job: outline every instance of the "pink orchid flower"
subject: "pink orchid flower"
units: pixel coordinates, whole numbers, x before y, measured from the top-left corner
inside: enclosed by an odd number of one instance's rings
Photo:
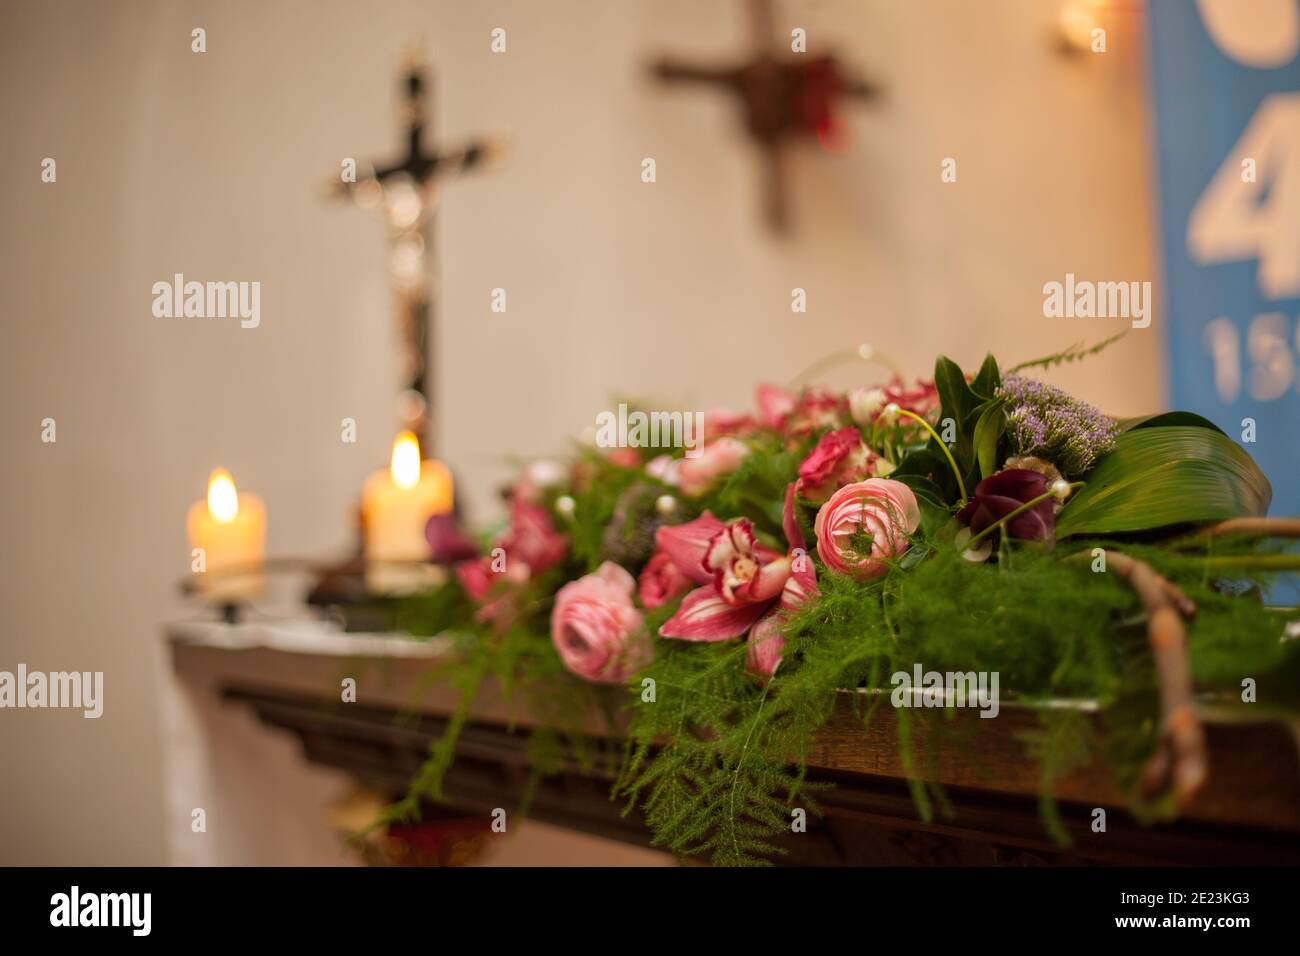
[[[686,595],[677,613],[660,627],[661,637],[711,642],[740,637],[753,628],[750,640],[760,639],[749,655],[757,661],[750,667],[768,675],[774,671],[784,642],[779,633],[782,616],[817,593],[815,572],[793,513],[794,484],[787,488],[783,520],[789,551],[784,555],[759,543],[747,518],[724,523],[709,513],[683,525],[660,528],[655,535],[659,548],[685,575],[700,586]]]

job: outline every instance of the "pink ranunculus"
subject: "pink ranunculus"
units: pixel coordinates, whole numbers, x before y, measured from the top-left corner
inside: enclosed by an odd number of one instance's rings
[[[904,552],[908,546],[908,537],[920,524],[920,510],[912,490],[903,483],[892,479],[874,478],[841,487],[818,511],[815,523],[818,553],[828,568],[862,580],[872,580],[886,574],[888,560]]]
[[[749,452],[748,446],[736,438],[724,437],[708,443],[697,458],[682,458],[679,470],[680,486],[683,493],[693,496],[701,494],[721,478],[734,472]]]
[[[565,537],[556,530],[549,514],[545,508],[528,501],[514,500],[511,509],[511,524],[509,530],[500,543],[507,553],[510,563],[521,561],[526,564],[530,574],[537,575],[563,560],[567,545]]]
[[[627,571],[613,562],[604,562],[597,571],[565,585],[557,593],[551,619],[552,640],[565,667],[578,676],[591,682],[615,684],[622,683],[649,663],[653,655],[653,640],[644,629],[643,615],[633,605],[632,598],[635,582]]]
[[[647,610],[652,610],[685,593],[692,588],[693,582],[677,566],[670,555],[664,551],[658,551],[650,559],[638,578],[638,590],[642,603]]]
[[[800,465],[796,492],[808,500],[819,504],[825,502],[835,490],[844,485],[867,478],[871,473],[876,457],[863,441],[860,433],[856,428],[848,427],[825,433],[817,445]]]

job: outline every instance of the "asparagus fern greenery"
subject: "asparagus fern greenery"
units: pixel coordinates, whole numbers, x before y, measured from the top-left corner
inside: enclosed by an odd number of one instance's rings
[[[510,490],[511,524],[482,557],[459,559],[446,585],[405,603],[399,625],[414,634],[452,634],[457,649],[437,675],[460,690],[462,704],[391,818],[412,816],[425,798],[436,801],[482,682],[492,680],[529,716],[538,775],[572,763],[611,780],[611,798],[643,813],[657,846],[724,865],[762,864],[777,857],[796,808],[815,815],[824,783],[809,777],[809,757],[833,712],[848,708],[864,727],[891,704],[891,676],[913,670],[997,673],[1004,703],[1024,704],[1041,717],[1024,756],[1040,764],[1045,829],[1065,840],[1051,796],[1054,780],[1099,753],[1140,812],[1153,816],[1174,812],[1172,788],[1142,795],[1138,779],[1162,732],[1178,672],[1151,652],[1152,601],[1171,599],[1190,619],[1177,632],[1199,701],[1239,709],[1244,676],[1275,709],[1300,711],[1300,643],[1283,639],[1300,614],[1268,606],[1260,596],[1278,577],[1300,568],[1300,556],[1265,522],[1215,523],[1263,516],[1271,494],[1267,480],[1242,448],[1204,419],[1180,413],[1116,423],[1063,393],[1003,372],[991,355],[972,376],[941,356],[931,381],[890,383],[845,395],[818,388],[760,388],[758,414],[715,416],[699,457],[680,449],[584,448],[566,468],[530,468]],[[894,710],[899,752],[921,817],[951,812],[916,740],[951,723],[948,707]],[[1045,367],[1097,353],[1108,341],[1015,367]],[[1095,704],[1100,719],[1046,704],[1063,698]],[[1137,563],[1155,594],[1127,572]]]

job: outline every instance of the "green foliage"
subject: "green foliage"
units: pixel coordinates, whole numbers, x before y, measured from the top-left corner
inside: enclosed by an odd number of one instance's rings
[[[637,470],[620,468],[593,454],[587,454],[580,465],[591,473],[583,489],[573,491],[572,496],[576,502],[569,526],[564,529],[570,536],[572,555],[586,571],[594,570],[604,559],[604,534],[613,517],[620,498],[630,485],[643,477]]]
[[[416,635],[452,633],[456,651],[431,677],[448,681],[461,694],[447,730],[386,820],[417,816],[422,800],[442,800],[444,778],[484,681],[491,680],[538,723],[529,747],[534,773],[521,799],[525,809],[541,776],[573,765],[614,779],[614,795],[643,810],[655,843],[681,856],[704,855],[722,865],[764,864],[779,852],[796,807],[815,814],[820,782],[807,779],[808,754],[832,714],[847,698],[864,724],[888,700],[892,673],[912,670],[998,672],[1001,705],[1032,707],[1040,725],[1022,743],[1040,768],[1043,824],[1059,841],[1067,838],[1051,794],[1063,775],[1101,754],[1142,815],[1157,816],[1170,808],[1137,800],[1135,782],[1154,741],[1159,699],[1142,606],[1114,574],[1092,573],[1093,548],[1117,548],[1144,560],[1181,587],[1200,609],[1189,627],[1189,655],[1196,688],[1224,707],[1239,707],[1242,674],[1256,678],[1262,702],[1293,716],[1300,711],[1300,643],[1280,640],[1287,617],[1258,600],[1276,570],[1300,569],[1300,554],[1254,540],[1132,539],[1135,532],[1264,511],[1272,491],[1248,455],[1200,416],[1174,413],[1123,422],[1115,449],[1101,459],[1058,517],[1056,552],[1002,538],[993,561],[972,565],[953,546],[951,516],[960,491],[946,456],[934,439],[897,426],[886,442],[889,457],[904,456],[892,476],[910,485],[920,502],[923,521],[912,545],[880,580],[866,584],[827,572],[816,557],[820,595],[785,620],[782,662],[770,681],[749,674],[743,640],[706,644],[658,638],[654,661],[625,688],[588,685],[565,671],[549,639],[549,617],[557,589],[612,557],[635,574],[653,539],[656,497],[670,493],[680,502],[673,520],[687,520],[708,509],[720,518],[749,517],[769,543],[781,548],[783,492],[817,437],[759,432],[739,468],[702,497],[691,499],[643,474],[588,452],[577,465],[572,510],[556,517],[571,542],[567,559],[515,595],[497,622],[477,620],[473,604],[455,581],[398,609],[398,625]],[[947,357],[935,363],[941,417],[957,425],[951,450],[968,491],[1000,466],[1010,446],[999,364],[989,355],[972,378]],[[899,754],[920,817],[952,813],[936,774],[934,740],[963,731],[949,709],[895,709]],[[1120,335],[1088,348],[1079,345],[1015,368],[1048,367],[1098,353]],[[814,504],[799,499],[795,517],[811,547]],[[678,606],[674,601],[646,614],[645,626],[653,635]],[[642,678],[654,679],[654,700],[642,698]],[[606,740],[623,740],[617,759]]]
[[[717,489],[706,495],[701,502],[701,510],[710,510],[718,517],[724,519],[740,516],[750,517],[757,528],[778,539],[783,539],[781,513],[786,486],[797,477],[799,464],[806,449],[789,450],[773,439],[762,440],[742,461],[738,469],[724,479]]]
[[[1003,707],[1012,702],[1036,707],[1042,730],[1024,740],[1027,756],[1041,764],[1043,825],[1060,841],[1066,839],[1051,794],[1056,780],[1100,752],[1143,810],[1132,784],[1153,742],[1156,686],[1140,605],[1130,589],[1113,575],[1092,573],[1089,564],[1030,547],[1003,551],[998,565],[972,565],[947,546],[933,541],[930,558],[869,586],[824,572],[818,577],[822,595],[789,620],[783,663],[766,686],[744,672],[744,646],[733,643],[706,645],[659,641],[656,660],[646,674],[657,681],[657,701],[633,704],[631,731],[634,747],[619,783],[619,792],[644,806],[656,843],[680,854],[708,854],[717,864],[761,864],[780,851],[776,838],[789,832],[792,806],[813,807],[811,784],[802,774],[810,744],[846,688],[890,688],[889,675],[921,663],[927,671],[998,671]],[[1139,547],[1128,549],[1176,580],[1202,609],[1188,635],[1198,689],[1226,694],[1237,691],[1241,673],[1250,672],[1289,708],[1300,709],[1300,648],[1279,643],[1283,622],[1258,602],[1222,593],[1220,583],[1205,574],[1203,554]],[[900,757],[910,776],[918,812],[925,818],[946,806],[941,788],[927,784],[927,754],[915,750],[918,728],[944,733],[943,711],[897,710]],[[1101,709],[1103,735],[1081,711],[1040,706],[1061,699],[1088,702]]]
[[[385,819],[411,818],[425,799],[442,799],[442,782],[483,680],[490,678],[540,722],[531,749],[536,778],[571,764],[613,776],[615,754],[590,729],[593,724],[628,738],[614,792],[643,809],[655,843],[683,856],[702,854],[723,865],[764,864],[780,852],[779,837],[790,832],[793,807],[816,813],[819,784],[805,777],[809,747],[848,688],[890,688],[890,675],[920,662],[926,670],[998,671],[1003,704],[1039,705],[1062,699],[1093,702],[1101,710],[1101,733],[1079,712],[1038,706],[1041,731],[1024,739],[1027,756],[1041,763],[1043,825],[1060,840],[1065,837],[1051,796],[1055,780],[1099,752],[1130,791],[1154,738],[1157,692],[1140,606],[1130,590],[1111,574],[1091,573],[1090,562],[1032,547],[1004,548],[994,564],[972,565],[939,538],[928,538],[913,548],[883,580],[867,585],[819,569],[820,596],[788,620],[782,665],[766,685],[745,671],[745,644],[658,640],[654,663],[625,690],[588,685],[565,672],[549,641],[546,624],[556,580],[537,582],[515,626],[500,634],[476,623],[456,635],[457,655],[440,674],[461,692],[460,706],[403,800],[390,809]],[[1250,673],[1270,707],[1300,713],[1300,645],[1279,641],[1286,618],[1243,591],[1270,583],[1272,575],[1248,567],[1264,558],[1298,556],[1278,546],[1188,539],[1164,545],[1126,543],[1123,550],[1152,564],[1196,601],[1200,611],[1189,629],[1189,652],[1197,690],[1221,697],[1222,706],[1240,706],[1240,677]],[[939,710],[898,710],[898,745],[920,816],[950,812],[920,740],[951,731]],[[1230,582],[1208,569],[1213,559],[1240,563]],[[1087,559],[1093,547],[1116,547],[1112,540],[1070,542]],[[646,617],[653,632],[676,608],[668,604]],[[641,676],[655,679],[655,701],[641,700]],[[442,601],[424,601],[409,609],[414,621],[419,607],[440,615]],[[1133,796],[1135,810],[1149,816],[1163,808],[1144,805]]]
[[[996,470],[1003,457],[1001,453],[1006,425],[1004,410],[1005,401],[996,394],[1002,379],[996,360],[989,354],[970,381],[956,363],[944,356],[937,358],[934,375],[941,402],[940,423],[949,418],[956,424],[956,439],[951,448],[968,494],[981,479]],[[909,455],[903,462],[896,477],[912,485],[911,475],[922,476],[939,488],[945,504],[956,504],[959,498],[959,489],[946,458],[932,438],[930,444],[921,455]]]
[[[457,580],[452,575],[445,584],[425,594],[415,595],[398,602],[394,616],[394,623],[396,628],[418,637],[429,637],[459,628],[473,615],[474,606]]]
[[[1186,425],[1147,425],[1123,431],[1113,448],[1087,476],[1087,485],[1071,498],[1057,521],[1057,536],[1134,532],[1173,525],[1265,514],[1271,497],[1271,488],[1266,477],[1247,453],[1219,430]]]
[[[999,470],[1004,458],[1000,451],[1007,424],[1005,409],[1006,401],[1002,398],[993,398],[983,404],[973,434],[973,444],[979,468],[980,477],[985,478]]]
[[[428,756],[411,781],[406,796],[386,810],[380,822],[418,819],[422,801],[444,801],[443,781],[454,760],[457,744],[485,681],[490,678],[508,703],[523,710],[539,723],[529,750],[537,773],[553,772],[570,759],[587,770],[596,766],[602,756],[612,768],[612,759],[598,739],[615,733],[620,690],[584,682],[565,670],[549,638],[550,605],[565,574],[557,569],[530,584],[521,596],[509,628],[500,629],[466,614],[452,625],[453,652],[427,675],[430,682],[444,682],[458,693],[458,702],[441,737],[431,743]],[[447,604],[464,608],[461,597],[443,597],[444,593],[461,591],[454,580],[428,596],[409,600],[401,617],[414,634],[447,631],[442,615]]]
[[[663,641],[655,662],[647,674],[655,680],[656,702],[637,705],[630,735],[634,745],[618,785],[631,806],[640,801],[656,843],[679,855],[709,854],[721,866],[760,863],[770,848],[765,838],[789,826],[789,805],[803,793],[801,774],[785,765],[786,748],[796,743],[782,736],[771,712],[776,703],[743,674],[744,647],[733,643],[698,646]],[[652,753],[661,738],[670,741],[661,752]]]
[[[1040,368],[1047,369],[1059,364],[1070,363],[1098,354],[1129,333],[1127,329],[1106,338],[1089,347],[1085,347],[1082,342],[1075,343],[1060,351],[1043,357],[1022,362],[1009,369],[1007,373],[1016,373],[1029,368]]]

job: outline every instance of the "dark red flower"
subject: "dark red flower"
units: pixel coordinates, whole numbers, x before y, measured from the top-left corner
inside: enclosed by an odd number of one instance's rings
[[[1048,480],[1043,474],[1026,469],[1007,469],[983,479],[977,486],[969,502],[957,515],[958,520],[969,527],[974,536],[1024,505],[1048,492]],[[1013,538],[1054,543],[1056,500],[1048,497],[1006,523],[1002,528]]]
[[[455,517],[449,513],[431,516],[426,525],[425,534],[431,550],[431,560],[435,563],[448,564],[477,557],[478,552],[477,545],[463,533]]]

